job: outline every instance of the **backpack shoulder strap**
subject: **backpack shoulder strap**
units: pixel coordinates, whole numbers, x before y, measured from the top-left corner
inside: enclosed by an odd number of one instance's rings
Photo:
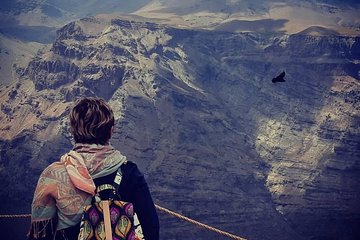
[[[114,191],[111,191],[109,198],[110,199],[115,199],[117,198],[116,195],[121,198],[121,197],[119,193],[119,188],[122,180],[123,174],[121,168],[122,164],[118,169],[113,183]],[[127,162],[123,163],[126,164],[126,163]]]

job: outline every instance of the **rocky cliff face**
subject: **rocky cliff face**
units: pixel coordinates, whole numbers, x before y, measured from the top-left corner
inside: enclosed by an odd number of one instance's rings
[[[119,18],[85,18],[59,29],[57,40],[51,46],[42,50],[30,63],[17,83],[1,90],[1,153],[0,157],[1,197],[10,196],[5,209],[13,209],[14,203],[21,203],[28,210],[38,174],[49,163],[56,160],[71,147],[71,137],[68,130],[67,115],[73,101],[83,96],[97,96],[108,100],[115,112],[116,130],[112,143],[140,167],[146,175],[155,202],[211,225],[251,239],[357,239],[360,235],[357,227],[360,221],[359,195],[360,157],[359,109],[360,91],[359,78],[360,38],[356,37],[289,35],[221,32],[179,29],[152,23]],[[161,214],[161,238],[178,239],[186,231],[192,238],[207,239],[219,239],[221,237]],[[273,84],[270,80],[283,71],[287,82]]]

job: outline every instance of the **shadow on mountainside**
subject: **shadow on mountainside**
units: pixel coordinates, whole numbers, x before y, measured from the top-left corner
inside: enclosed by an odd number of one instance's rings
[[[215,30],[220,31],[237,32],[244,31],[248,31],[261,33],[272,32],[276,32],[280,33],[284,31],[280,31],[285,25],[288,20],[286,19],[279,19],[275,20],[271,19],[262,19],[260,20],[255,20],[251,21],[247,20],[234,20],[227,22],[221,24],[216,27]]]

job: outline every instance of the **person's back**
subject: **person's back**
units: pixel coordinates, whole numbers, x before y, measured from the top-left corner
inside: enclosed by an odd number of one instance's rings
[[[34,195],[32,207],[32,221],[30,233],[27,239],[53,239],[54,235],[58,239],[77,239],[84,206],[89,204],[97,186],[104,184],[109,184],[113,183],[117,170],[121,168],[123,176],[119,191],[122,200],[132,203],[141,223],[145,239],[159,239],[159,221],[145,178],[133,162],[127,161],[126,157],[112,147],[109,143],[112,134],[114,123],[114,119],[112,111],[108,104],[102,99],[86,98],[78,102],[70,113],[70,125],[76,143],[74,149],[61,157],[60,161],[52,164],[44,170],[39,179]]]

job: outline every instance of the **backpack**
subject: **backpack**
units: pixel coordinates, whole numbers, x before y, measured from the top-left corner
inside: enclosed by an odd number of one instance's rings
[[[78,240],[144,240],[141,227],[136,214],[134,211],[132,203],[121,201],[118,191],[122,178],[121,168],[119,166],[113,185],[109,184],[105,184],[98,186],[95,196],[93,196],[91,204],[84,207],[84,210],[80,226],[80,231],[78,236]],[[99,193],[105,190],[111,190],[108,200],[101,200]]]

